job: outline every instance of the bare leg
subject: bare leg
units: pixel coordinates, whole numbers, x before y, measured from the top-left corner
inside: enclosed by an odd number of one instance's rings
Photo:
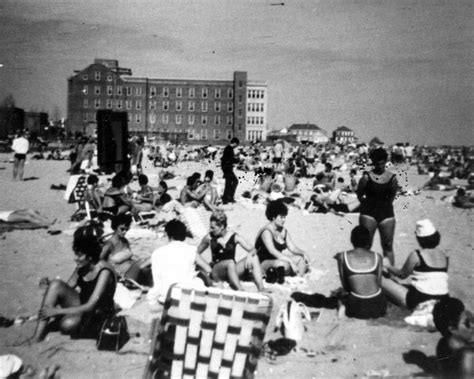
[[[213,268],[212,274],[212,278],[221,281],[228,281],[232,288],[238,290],[244,290],[240,282],[239,277],[237,273],[236,264],[233,260],[228,259],[220,262],[216,264]]]
[[[361,214],[359,218],[359,224],[364,227],[367,228],[370,233],[371,239],[371,246],[372,246],[374,235],[377,228],[377,222],[373,217]]]
[[[308,268],[306,263],[303,257],[298,255],[294,255],[290,257],[290,258],[296,267],[298,271],[298,275],[301,276],[306,273]],[[292,273],[287,273],[290,274]]]
[[[407,288],[401,285],[390,279],[382,277],[382,289],[384,294],[394,303],[399,306],[407,307],[406,301],[406,297],[408,290]]]
[[[13,168],[13,180],[15,180],[16,182],[18,175],[18,171],[19,159],[16,157],[14,157]]]
[[[20,159],[18,165],[18,178],[21,182],[23,180],[23,176],[24,170],[25,159]]]
[[[258,290],[261,291],[264,289],[262,273],[262,269],[259,261],[257,256],[253,256],[251,260],[251,266],[249,269],[251,270],[253,278]],[[247,258],[244,258],[237,262],[236,268],[239,279],[245,274],[246,270],[246,264]]]
[[[395,228],[395,218],[386,219],[379,223],[378,227],[380,238],[384,256],[388,258],[391,264],[394,265],[395,263],[393,248],[393,240]]]
[[[43,299],[41,307],[53,307],[60,306],[64,308],[76,306],[80,305],[79,294],[64,282],[60,280],[53,280],[50,284]],[[34,338],[38,342],[43,340],[47,333],[47,327],[50,320],[48,319],[43,319],[38,321]],[[74,321],[74,317],[69,317],[65,320],[62,320],[61,325],[62,329],[71,329],[78,326],[80,322],[80,316],[76,316]]]
[[[37,211],[30,209],[22,209],[16,210],[10,214],[9,219],[8,217],[9,222],[28,222],[36,224],[43,227],[48,227],[53,223],[46,218],[41,215]]]

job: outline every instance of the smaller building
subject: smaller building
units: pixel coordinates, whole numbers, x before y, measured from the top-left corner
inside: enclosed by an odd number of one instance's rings
[[[296,142],[312,142],[316,144],[325,144],[329,142],[326,131],[314,124],[307,123],[305,124],[295,124],[291,125],[288,129],[288,134],[292,134],[296,136]]]
[[[333,131],[332,142],[338,144],[348,144],[355,143],[357,139],[356,139],[354,131],[345,126],[340,126]]]

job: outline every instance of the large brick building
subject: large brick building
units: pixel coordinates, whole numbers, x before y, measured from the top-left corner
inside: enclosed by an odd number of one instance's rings
[[[175,134],[184,136],[185,141],[206,144],[213,143],[224,144],[234,136],[243,141],[266,140],[268,127],[267,118],[267,83],[248,81],[246,72],[234,72],[233,80],[203,80],[163,79],[132,77],[130,69],[120,68],[117,60],[95,59],[94,63],[82,70],[76,72],[68,80],[68,123],[70,132],[83,132],[95,126],[97,109],[106,109],[127,112],[129,133],[138,135],[155,136]]]

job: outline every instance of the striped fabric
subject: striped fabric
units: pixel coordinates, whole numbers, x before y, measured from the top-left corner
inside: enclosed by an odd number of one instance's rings
[[[212,288],[196,289],[174,285],[169,290],[161,320],[156,319],[152,325],[150,338],[151,342],[150,353],[144,375],[145,379],[162,377],[177,378],[252,378],[257,364],[272,306],[271,297],[261,294]]]

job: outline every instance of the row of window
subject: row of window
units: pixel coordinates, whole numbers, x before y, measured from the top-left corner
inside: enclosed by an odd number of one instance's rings
[[[249,116],[251,117],[247,117],[247,125],[264,125],[264,117],[257,117]]]
[[[264,112],[264,104],[262,103],[248,103],[247,106],[247,111],[250,112]]]
[[[298,135],[316,135],[321,134],[321,132],[312,130],[297,130],[296,133]]]
[[[133,106],[133,100],[116,100],[115,105],[116,109],[124,109],[131,110]],[[170,111],[170,106],[169,101],[162,101],[162,111]],[[182,101],[175,101],[175,111],[183,111],[183,106]],[[193,100],[188,103],[188,111],[193,112],[196,110],[195,103]],[[222,109],[222,106],[220,102],[214,102],[214,111],[219,113]],[[99,109],[102,104],[101,99],[93,99],[94,108]],[[157,101],[149,101],[149,110],[157,110]],[[142,110],[142,100],[135,100],[135,110]],[[201,112],[208,112],[208,102],[201,102]],[[107,98],[106,103],[106,109],[113,109],[113,100]],[[88,109],[91,105],[88,99],[83,99],[83,108]],[[227,103],[227,112],[233,112],[233,103]]]
[[[191,129],[190,129],[186,132],[188,132],[188,139],[191,140],[196,139],[207,140],[208,138],[208,133],[207,129],[202,129],[200,133],[200,134],[195,133],[195,130]],[[218,140],[224,137],[224,133],[218,129],[214,129],[213,134],[215,140]],[[232,139],[232,130],[228,130],[225,132],[225,136],[228,140]]]
[[[142,96],[143,92],[143,87],[120,86],[116,86],[116,95],[120,96],[124,94],[128,96],[136,95],[137,96]],[[170,87],[163,87],[161,90],[161,95],[164,97],[170,97]],[[149,92],[150,97],[158,96],[157,87],[151,85]],[[192,87],[188,89],[188,98],[196,98],[196,88]],[[201,98],[209,98],[209,88],[201,88]],[[181,98],[183,95],[183,88],[177,87],[175,90],[175,94],[177,98]],[[222,90],[217,87],[214,91],[214,98],[220,99]],[[101,95],[101,85],[94,85],[94,95]],[[106,91],[107,95],[112,95],[114,86],[112,85],[106,85]],[[84,84],[82,90],[83,94],[89,94],[89,85]],[[229,88],[227,91],[227,98],[232,99],[233,97],[233,89]]]
[[[255,99],[264,99],[264,95],[265,91],[263,90],[248,90],[247,92],[247,96],[250,100],[250,98]]]
[[[258,141],[263,139],[263,131],[248,131],[247,134],[247,140],[254,141]]]

